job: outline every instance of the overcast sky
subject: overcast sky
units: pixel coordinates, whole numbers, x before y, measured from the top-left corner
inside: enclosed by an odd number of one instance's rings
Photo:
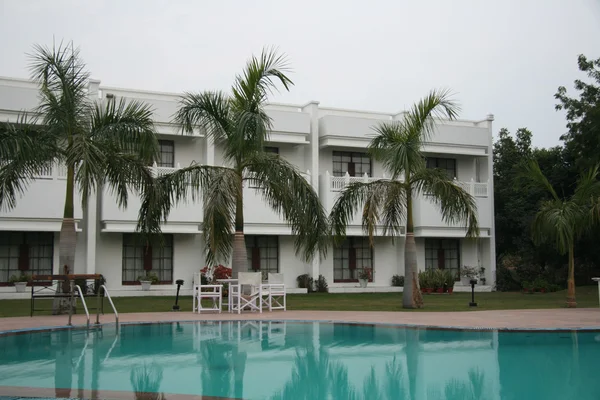
[[[42,0],[0,0],[0,76],[29,77],[27,54],[34,43],[51,45],[53,38],[71,40],[78,46],[93,76],[107,86],[164,91],[227,89],[250,55],[259,53],[263,46],[276,46],[290,58],[295,85],[290,92],[274,95],[272,101],[298,103],[317,100],[324,106],[393,112],[402,110],[433,88],[451,88],[462,106],[461,118],[482,119],[489,113],[495,114],[494,132],[504,126],[513,131],[520,127],[531,128],[536,146],[555,146],[565,129],[564,115],[554,110],[554,94],[559,85],[565,85],[572,94],[573,79],[581,77],[575,61],[580,52],[592,58],[600,58],[600,0],[424,0],[254,1],[113,0],[109,1]]]

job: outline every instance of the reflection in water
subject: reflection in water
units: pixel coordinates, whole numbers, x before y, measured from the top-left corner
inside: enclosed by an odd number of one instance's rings
[[[276,323],[260,321],[227,321],[225,322],[122,326],[118,333],[110,328],[87,331],[70,330],[0,337],[0,386],[28,386],[54,388],[57,396],[80,397],[92,389],[91,398],[97,399],[103,390],[134,392],[137,399],[161,400],[174,394],[252,399],[340,399],[448,400],[541,398],[546,399],[596,399],[600,389],[600,383],[596,376],[597,362],[600,357],[600,341],[593,332],[526,333],[466,332],[405,329],[385,326],[345,326],[326,323]]]
[[[163,376],[163,369],[158,364],[154,363],[150,364],[143,363],[132,368],[130,375],[130,381],[134,391],[136,400],[164,400],[164,394],[159,392]]]

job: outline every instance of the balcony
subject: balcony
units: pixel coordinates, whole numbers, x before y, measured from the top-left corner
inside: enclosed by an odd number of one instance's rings
[[[416,234],[436,231],[436,234],[443,236],[453,235],[464,236],[464,231],[460,224],[449,226],[443,221],[438,206],[429,200],[427,196],[416,196],[413,202],[413,215]],[[362,182],[367,183],[390,178],[382,177],[352,177],[348,175],[341,177],[331,176],[328,171],[320,178],[320,195],[325,208],[330,212],[341,191],[350,184],[356,182]],[[479,224],[482,229],[491,229],[492,214],[488,183],[454,181],[476,199],[479,215]],[[355,213],[348,229],[348,234],[356,235],[361,234],[362,217],[361,208]]]
[[[26,186],[25,193],[17,201],[16,207],[10,210],[0,210],[0,217],[4,230],[60,231],[63,216],[66,192],[66,166],[58,163],[53,163],[48,166]],[[76,189],[74,196],[74,217],[76,221],[82,220],[82,214],[81,199]]]
[[[102,232],[134,232],[137,224],[139,209],[141,205],[141,199],[136,195],[131,192],[128,201],[128,205],[126,209],[119,208],[116,197],[108,187],[104,187],[102,194],[101,205],[101,220],[103,225]],[[202,199],[198,198],[194,201],[190,198],[171,209],[167,222],[162,227],[163,233],[196,233],[200,232],[203,216]],[[154,166],[150,168],[155,176],[159,176],[179,170],[180,166],[175,168],[161,167]]]

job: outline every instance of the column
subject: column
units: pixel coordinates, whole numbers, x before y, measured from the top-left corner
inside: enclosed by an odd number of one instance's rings
[[[83,211],[83,215],[85,231],[86,245],[86,267],[85,272],[88,274],[94,274],[96,271],[96,263],[97,233],[99,213],[98,210],[100,204],[98,200],[102,188],[101,186],[96,190],[92,191],[89,196],[88,201]],[[88,95],[91,102],[97,102],[100,97],[100,80],[96,80],[90,79],[88,86]]]

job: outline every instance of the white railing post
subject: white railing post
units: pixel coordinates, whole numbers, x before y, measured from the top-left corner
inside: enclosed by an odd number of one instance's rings
[[[350,182],[350,177],[348,172],[346,172],[345,175],[345,184],[344,188],[345,187],[349,186]]]
[[[178,162],[176,166],[176,169],[179,170],[181,169],[180,163]]]
[[[363,181],[364,183],[368,183],[369,179],[368,174],[365,172],[363,176]]]
[[[152,167],[153,176],[156,178],[158,177],[158,167],[156,161],[154,161]]]
[[[473,196],[475,196],[475,185],[474,180],[475,179],[471,178],[470,185],[470,194]]]

